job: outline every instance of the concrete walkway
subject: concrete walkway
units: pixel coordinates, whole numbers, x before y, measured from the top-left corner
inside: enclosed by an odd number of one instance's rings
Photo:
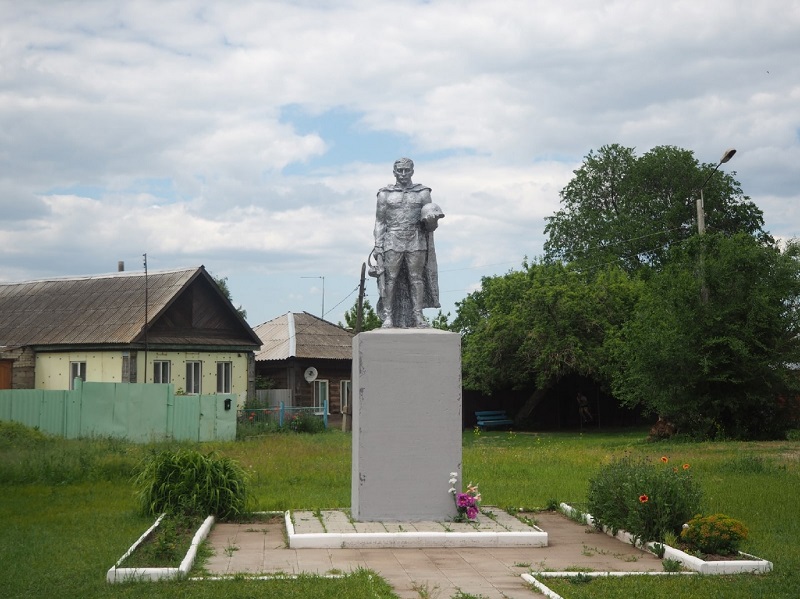
[[[215,554],[206,562],[206,569],[213,575],[232,575],[242,573],[257,575],[311,573],[326,575],[346,573],[361,567],[376,571],[387,580],[401,599],[418,599],[425,597],[449,599],[458,591],[492,599],[509,599],[541,597],[522,581],[521,574],[532,571],[561,571],[581,568],[596,571],[663,571],[661,561],[654,556],[555,513],[525,514],[536,521],[538,526],[548,533],[549,545],[545,547],[378,549],[287,549],[283,517],[268,523],[244,524],[215,524],[208,538]]]

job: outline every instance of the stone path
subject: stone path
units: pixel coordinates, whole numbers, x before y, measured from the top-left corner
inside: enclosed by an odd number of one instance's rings
[[[521,578],[521,574],[529,571],[587,568],[597,571],[663,571],[661,561],[656,557],[555,513],[529,514],[548,535],[549,547],[377,549],[287,549],[283,517],[268,523],[244,524],[216,524],[208,537],[215,555],[206,562],[206,568],[212,575],[313,573],[324,575],[347,573],[360,567],[374,570],[387,580],[401,599],[419,599],[424,596],[449,599],[458,591],[492,599],[529,599],[542,596],[529,588]],[[412,524],[392,524],[405,527]]]

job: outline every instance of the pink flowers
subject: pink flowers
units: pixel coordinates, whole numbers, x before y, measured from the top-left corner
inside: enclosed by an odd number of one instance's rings
[[[456,520],[461,521],[467,520],[471,521],[476,520],[479,514],[479,504],[481,497],[477,485],[469,484],[465,492],[461,493],[457,492],[454,485],[457,483],[457,473],[451,472],[449,482],[451,486],[447,492],[453,494],[458,513]]]

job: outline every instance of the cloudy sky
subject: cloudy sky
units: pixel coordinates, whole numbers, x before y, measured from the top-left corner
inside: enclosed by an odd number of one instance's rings
[[[216,276],[226,276],[236,304],[243,305],[253,326],[291,310],[320,314],[324,298],[326,318],[336,323],[355,300],[361,264],[371,250],[376,190],[392,181],[392,161],[403,155],[416,160],[415,182],[427,184],[447,215],[436,234],[444,312],[479,286],[481,276],[500,274],[542,254],[544,219],[559,208],[559,193],[589,151],[614,142],[636,147],[640,154],[659,144],[690,148],[701,161],[715,163],[727,147],[737,148],[736,157],[726,165],[765,214],[766,228],[783,239],[800,235],[800,0],[572,1],[357,0],[121,2],[0,1],[0,282],[113,272],[121,259],[129,270],[141,270],[144,252],[151,270],[203,265]],[[375,280],[368,280],[368,296],[376,302]]]

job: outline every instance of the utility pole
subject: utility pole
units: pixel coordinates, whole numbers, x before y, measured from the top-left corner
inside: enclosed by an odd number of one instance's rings
[[[717,171],[721,165],[726,163],[737,153],[734,148],[728,149],[700,187],[700,195],[697,201],[697,217],[698,235],[702,237],[705,233],[705,221],[704,204],[703,189]],[[701,302],[707,305],[709,298],[709,290],[706,282],[704,273],[705,269],[704,248],[701,247],[700,261],[701,281]]]
[[[361,332],[363,325],[363,303],[365,292],[365,283],[366,263],[362,263],[360,278],[359,292],[357,304],[357,317],[355,331],[356,335]]]
[[[147,381],[147,375],[148,345],[148,322],[149,318],[148,311],[149,296],[148,285],[148,272],[147,253],[143,253],[145,276],[145,308],[144,331],[144,341],[145,349],[143,381],[145,384]]]

